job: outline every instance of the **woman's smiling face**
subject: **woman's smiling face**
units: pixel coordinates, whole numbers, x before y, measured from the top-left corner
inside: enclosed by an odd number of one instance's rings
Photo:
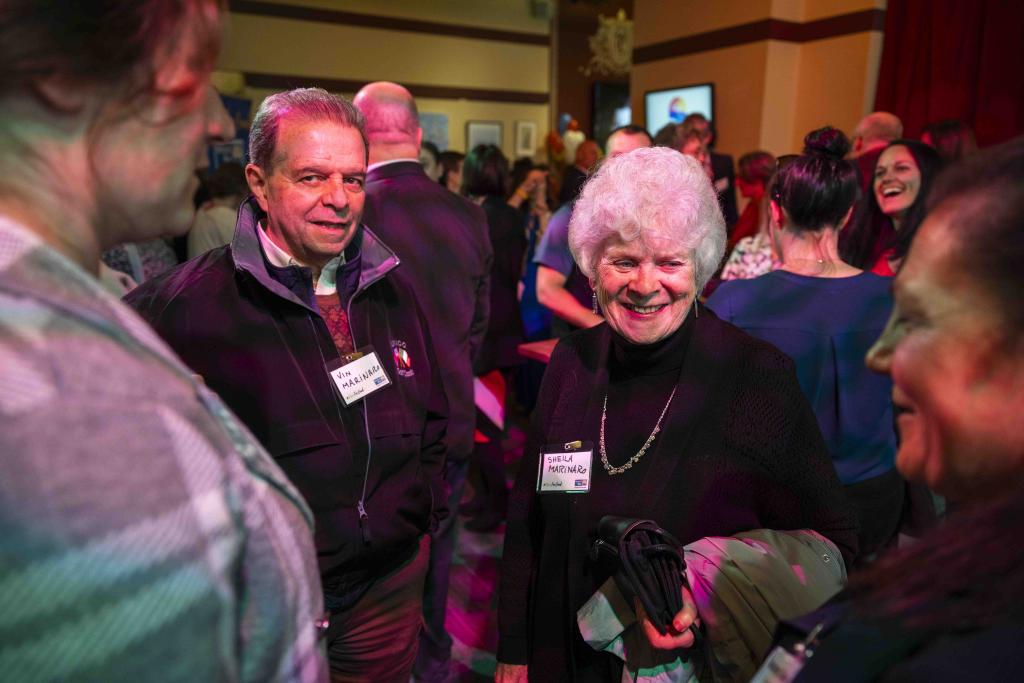
[[[1024,385],[1024,365],[1017,345],[1007,343],[1008,329],[990,293],[962,268],[956,212],[948,207],[931,213],[925,220],[894,283],[895,306],[888,326],[867,356],[869,368],[891,375],[901,441],[895,465],[906,478],[926,482],[933,490],[955,499],[977,499],[997,490],[1006,483],[1019,480],[1024,470],[1024,432],[1020,427],[1021,389]]]
[[[879,206],[885,215],[895,218],[902,218],[917,198],[921,185],[921,172],[915,159],[908,148],[902,145],[895,145],[885,149],[880,156],[875,168],[874,187],[875,196]]]
[[[606,245],[597,266],[594,288],[609,326],[627,340],[637,344],[650,344],[664,339],[680,327],[694,299],[696,288],[692,251],[671,240],[652,234],[644,234],[638,239],[627,242],[614,235]]]

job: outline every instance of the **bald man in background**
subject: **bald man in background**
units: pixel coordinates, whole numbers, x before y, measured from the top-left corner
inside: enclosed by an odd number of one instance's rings
[[[423,144],[416,103],[407,89],[395,83],[375,82],[363,87],[352,101],[365,117],[369,156],[365,188],[364,222],[394,249],[402,263],[397,273],[414,287],[427,321],[450,410],[447,438],[446,478],[449,489],[449,515],[431,535],[430,561],[423,600],[423,623],[414,673],[416,681],[447,681],[452,641],[445,628],[445,613],[456,515],[474,442],[475,417],[472,360],[486,332],[489,306],[489,275],[493,257],[485,214],[480,207],[446,189],[427,176],[418,158]]]
[[[861,181],[862,191],[866,193],[870,190],[872,184],[875,165],[884,148],[893,140],[901,138],[903,134],[903,125],[900,119],[893,114],[881,111],[877,111],[865,116],[856,126],[851,136],[852,145],[851,156],[857,164],[861,174]]]

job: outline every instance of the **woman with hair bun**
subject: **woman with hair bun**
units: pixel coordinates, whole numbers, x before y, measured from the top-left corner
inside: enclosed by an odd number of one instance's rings
[[[807,134],[803,154],[780,167],[770,189],[769,233],[782,262],[781,268],[755,279],[723,282],[707,303],[720,317],[777,346],[794,360],[802,390],[812,405],[838,473],[859,516],[861,557],[869,556],[890,542],[896,535],[903,503],[903,483],[894,469],[895,439],[889,379],[868,372],[861,360],[885,325],[892,305],[888,279],[858,269],[840,259],[837,234],[848,218],[858,194],[858,174],[854,163],[844,160],[850,143],[842,132],[828,126]]]

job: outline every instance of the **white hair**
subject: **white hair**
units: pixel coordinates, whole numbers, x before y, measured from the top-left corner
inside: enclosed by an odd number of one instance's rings
[[[669,239],[693,254],[696,285],[699,292],[715,272],[723,256],[726,240],[725,224],[715,191],[702,165],[695,159],[672,149],[655,147],[638,149],[607,159],[587,182],[574,206],[569,227],[569,248],[583,274],[591,278],[595,277],[596,266],[610,238],[616,236],[626,243],[647,234]]]

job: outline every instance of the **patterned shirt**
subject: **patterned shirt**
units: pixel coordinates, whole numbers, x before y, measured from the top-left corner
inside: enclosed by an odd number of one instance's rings
[[[781,263],[773,258],[769,238],[765,235],[756,235],[739,240],[723,268],[721,275],[721,280],[750,279],[758,277],[781,267]]]
[[[5,679],[20,681],[325,681],[328,673],[314,623],[323,607],[311,531],[312,517],[305,503],[268,454],[211,391],[205,388],[138,316],[103,289],[96,280],[20,226],[0,216],[0,457],[0,671]]]

